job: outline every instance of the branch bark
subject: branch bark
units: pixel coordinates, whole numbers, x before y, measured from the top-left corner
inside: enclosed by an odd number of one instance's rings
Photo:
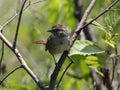
[[[26,72],[27,70],[27,72],[32,78],[36,83],[42,90],[46,90],[46,88],[43,84],[42,81],[39,80],[39,79],[32,71],[28,66],[22,56],[19,52],[17,48],[13,49],[12,45],[4,36],[0,31],[0,38],[5,44],[5,45],[9,47],[10,50],[11,48],[11,51],[15,54],[22,66],[25,70]]]
[[[21,19],[23,11],[23,9],[27,0],[23,0],[22,5],[20,10],[19,15],[17,26],[15,35],[13,45],[14,50],[16,48],[16,44],[19,31],[20,23],[21,23]]]

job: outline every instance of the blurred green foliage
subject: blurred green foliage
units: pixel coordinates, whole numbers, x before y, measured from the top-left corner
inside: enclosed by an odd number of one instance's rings
[[[52,25],[59,23],[63,24],[69,28],[71,32],[76,28],[78,22],[77,21],[74,16],[74,0],[44,0],[40,2],[29,6],[28,8],[24,10],[20,27],[20,30],[18,38],[17,46],[24,58],[27,63],[34,73],[39,76],[41,80],[43,80],[46,85],[50,84],[49,83],[50,75],[53,70],[54,66],[55,68],[54,62],[52,57],[49,53],[44,51],[44,46],[40,45],[34,45],[33,42],[37,40],[46,40],[50,34],[46,31],[50,29]],[[107,46],[113,46],[111,50],[112,51],[114,52],[114,47],[116,44],[119,45],[120,35],[119,37],[120,29],[119,31],[120,25],[120,11],[115,10],[109,12],[101,17],[96,21],[92,24],[94,24],[92,28],[94,31],[97,41],[95,45],[94,43],[87,41],[79,41],[83,43],[79,43],[78,40],[73,48],[79,48],[76,51],[72,50],[71,56],[73,59],[75,63],[69,68],[68,72],[69,73],[64,76],[62,81],[60,85],[60,90],[93,90],[92,80],[90,76],[90,68],[96,68],[96,72],[101,73],[99,70],[100,67],[104,66],[106,58],[107,58],[103,52],[107,50]],[[3,83],[4,85],[0,87],[0,90],[40,90],[31,78],[24,70],[20,69],[7,78]],[[18,3],[19,0],[0,0],[0,25],[2,25],[12,16],[13,16],[19,4]],[[9,72],[19,65],[19,62],[12,52],[5,46],[5,50],[4,59],[2,63],[5,63],[6,67],[6,72],[2,75],[0,75],[0,79]],[[88,20],[88,21],[93,18],[105,9],[113,0],[98,0],[94,8],[90,14]],[[14,36],[16,28],[17,21],[16,17],[9,25],[5,27],[3,32],[4,34],[12,44]],[[88,5],[90,1],[86,0],[83,0],[84,11]],[[60,74],[61,75],[64,69],[65,69],[69,62],[68,58],[62,68]],[[76,75],[81,78],[79,79],[71,77],[69,74]],[[81,54],[81,51],[80,53],[81,47],[83,50],[82,46],[86,46]],[[56,60],[58,60],[60,56],[60,54],[55,56]],[[36,0],[31,0],[31,4],[32,3],[36,2]],[[118,5],[113,8],[120,8],[120,5]],[[29,3],[29,0],[28,0],[26,4],[26,7]],[[92,56],[92,54],[97,54],[96,56]],[[0,56],[1,54],[1,47],[0,49]],[[118,46],[118,51],[119,50],[120,46]],[[0,42],[0,48],[1,46],[1,40]],[[89,48],[85,49],[87,46]],[[92,49],[93,51],[90,50]]]

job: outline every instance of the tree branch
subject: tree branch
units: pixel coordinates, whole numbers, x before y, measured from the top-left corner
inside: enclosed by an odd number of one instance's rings
[[[13,47],[11,43],[7,40],[1,32],[0,33],[0,39],[4,42],[7,47],[10,47],[8,48],[12,50],[11,51],[15,54],[22,66],[32,78],[36,83],[42,90],[46,90],[46,88],[43,84],[42,81],[39,80],[39,79],[32,71],[27,65],[21,54],[19,52],[17,48],[15,49],[13,49]]]
[[[105,67],[101,69],[102,73],[104,74],[103,81],[104,85],[109,89],[107,90],[113,90],[113,87],[111,86],[111,82],[109,69],[106,69]]]
[[[24,68],[27,72],[32,78],[36,83],[42,90],[46,90],[46,87],[45,86],[39,79],[32,71],[27,65],[22,56],[19,52],[17,48],[16,47],[16,43],[18,35],[19,27],[20,27],[20,23],[21,19],[24,6],[27,0],[24,0],[20,10],[20,13],[18,14],[19,13],[14,13],[16,14],[9,19],[2,25],[0,25],[0,38],[2,41],[4,45],[5,42],[6,47],[7,45],[10,50],[11,48],[11,50],[16,56],[21,64],[22,68]],[[16,31],[15,39],[13,40],[15,40],[13,44],[13,45],[6,39],[2,33],[2,31],[6,25],[7,26],[11,21],[13,21],[16,16],[18,16],[19,15],[18,21]],[[14,73],[12,72],[17,71],[15,70],[19,68],[17,68],[11,72],[4,78],[3,79],[0,83],[1,83],[10,75],[12,74],[10,73]],[[36,3],[32,3],[34,4],[38,3],[37,1]],[[1,59],[3,56],[2,54]]]
[[[16,18],[19,14],[16,12],[15,13],[11,18],[10,18],[2,25],[0,25],[0,33],[5,27],[6,26]],[[28,8],[30,6],[38,3],[43,1],[44,0],[40,0],[38,1],[37,1],[33,3],[28,4],[25,8],[24,10]]]
[[[68,51],[64,51],[64,52],[60,58],[51,76],[50,82],[48,90],[54,90],[54,89],[58,75],[62,66],[64,62],[66,57],[67,57],[68,53]]]
[[[46,0],[38,0],[39,1],[33,2],[32,4],[30,0],[27,6],[24,8],[24,10],[30,6],[39,3],[39,2],[42,2]],[[46,1],[47,1],[47,0]]]
[[[63,77],[68,69],[73,63],[73,61],[71,61],[67,67],[65,69],[61,77],[60,78],[60,79],[57,85],[57,90],[59,86],[63,78]]]
[[[6,26],[19,14],[15,13],[15,15],[14,15],[9,19],[2,25],[1,26],[0,31],[1,33],[4,28]]]
[[[2,52],[0,60],[0,66],[1,68],[2,61],[4,57],[4,42],[2,42],[2,51],[1,49]]]
[[[71,38],[70,42],[71,40],[71,48],[72,46],[79,35],[79,34],[83,28],[84,28],[88,25],[84,26],[83,26],[90,12],[95,4],[96,0],[92,0],[90,4],[86,10],[85,11],[82,18],[77,27],[75,31],[75,32]]]
[[[83,29],[94,21],[100,17],[104,14],[108,12],[108,10],[109,12],[111,8],[117,4],[120,0],[117,0],[115,1],[102,12],[103,13],[98,14],[98,16],[97,16],[91,20],[91,21],[86,24],[82,26],[81,27],[81,23],[79,23],[75,33],[74,34],[71,39],[71,48],[77,38],[82,29]],[[85,18],[81,17],[83,18],[82,19],[87,19]],[[82,21],[84,20],[80,20]],[[86,10],[86,12],[87,12],[87,11]],[[83,14],[83,16],[84,16],[84,15]]]
[[[17,48],[16,47],[16,44],[19,31],[20,24],[23,11],[24,6],[27,0],[23,0],[23,1],[20,11],[18,21],[16,31],[13,44],[13,49]]]
[[[0,86],[2,84],[5,79],[13,73],[20,68],[22,68],[22,65],[21,65],[19,66],[18,66],[13,70],[9,73],[1,80],[0,81]]]

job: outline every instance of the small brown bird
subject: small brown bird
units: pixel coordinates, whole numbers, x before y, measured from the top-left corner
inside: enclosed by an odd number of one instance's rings
[[[63,53],[62,52],[69,49],[70,45],[69,36],[68,29],[64,27],[64,26],[60,24],[58,24],[54,25],[50,30],[47,31],[51,33],[52,34],[48,37],[47,41],[36,41],[33,43],[37,44],[41,44],[45,45],[45,49],[47,52],[47,49],[52,56],[53,56],[55,63],[56,64],[55,58],[54,55],[59,53]]]

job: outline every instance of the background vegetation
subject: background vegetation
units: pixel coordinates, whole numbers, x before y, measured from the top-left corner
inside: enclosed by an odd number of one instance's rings
[[[90,26],[91,29],[95,38],[95,45],[91,42],[87,41],[76,42],[75,46],[73,46],[70,56],[73,58],[74,62],[67,72],[66,73],[60,85],[60,89],[58,90],[93,90],[94,88],[92,81],[93,81],[92,77],[91,76],[91,68],[94,68],[95,70],[98,74],[100,78],[104,77],[103,73],[101,72],[101,68],[106,67],[111,71],[109,72],[113,74],[113,62],[117,57],[118,61],[115,65],[117,66],[115,70],[114,84],[120,84],[120,61],[119,56],[120,48],[119,43],[120,45],[120,35],[119,37],[120,29],[120,3],[117,4],[117,5],[112,8],[114,9],[110,11],[98,19],[92,24]],[[54,62],[52,57],[49,53],[45,51],[44,46],[40,45],[34,45],[33,42],[37,40],[46,40],[50,34],[46,31],[51,28],[51,26],[58,23],[63,24],[69,28],[72,35],[73,30],[76,28],[78,21],[74,16],[75,8],[74,0],[42,0],[41,2],[34,4],[31,5],[24,10],[20,27],[20,30],[18,38],[17,47],[29,66],[37,76],[39,76],[42,81],[47,85],[49,84],[49,79],[54,67],[55,67]],[[5,80],[3,84],[0,86],[0,90],[39,90],[38,86],[37,86],[31,78],[23,69],[19,69]],[[19,11],[19,1],[21,0],[0,0],[0,25],[3,25],[10,17],[14,15],[17,10]],[[19,63],[17,59],[9,49],[5,45],[4,56],[1,66],[5,66],[6,67],[3,73],[1,69],[1,73],[0,77],[1,79],[9,72],[19,65]],[[89,21],[96,16],[101,12],[115,0],[98,0],[95,5],[87,20],[88,21]],[[9,42],[13,42],[13,40],[16,28],[17,18],[16,19],[6,26],[4,31],[3,32],[6,37],[11,41]],[[82,0],[83,8],[84,11],[90,2],[89,0],[88,0]],[[64,69],[65,69],[69,62],[69,60],[66,60],[61,70],[60,75],[61,76]],[[0,56],[2,53],[2,41],[0,41]],[[102,90],[107,90],[103,83],[102,86]],[[58,60],[60,56],[60,54],[55,56],[56,60]],[[36,0],[31,0],[31,4],[32,3],[36,2]],[[26,5],[26,6],[30,3],[29,0],[28,1]],[[89,49],[86,49],[87,46],[91,46],[87,48]],[[82,51],[85,47],[86,52],[84,49],[82,53]],[[77,50],[73,49],[77,48]],[[95,56],[92,54],[96,54]],[[102,80],[100,80],[101,82],[102,84]]]

